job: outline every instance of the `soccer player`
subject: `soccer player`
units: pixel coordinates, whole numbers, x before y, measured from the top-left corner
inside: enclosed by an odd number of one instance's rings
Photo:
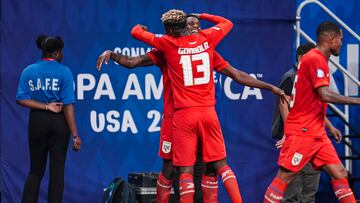
[[[226,178],[230,195],[234,202],[241,202],[241,198],[236,179],[232,171],[227,165],[225,158],[225,148],[219,124],[214,107],[215,102],[214,95],[214,88],[212,74],[213,63],[212,63],[214,48],[220,41],[232,28],[232,23],[226,19],[220,17],[203,14],[202,16],[210,18],[218,18],[219,23],[215,27],[202,31],[197,35],[191,35],[186,28],[186,16],[184,12],[177,10],[171,10],[162,15],[162,20],[165,26],[173,36],[166,35],[161,38],[156,38],[154,34],[148,32],[142,27],[138,25],[134,27],[131,33],[133,37],[142,41],[162,51],[167,62],[167,67],[173,92],[175,111],[173,121],[173,161],[174,165],[179,166],[180,174],[180,202],[193,202],[194,193],[193,168],[196,158],[197,141],[201,139],[203,160],[205,162],[215,162],[217,171]],[[192,70],[194,65],[195,71]]]
[[[225,147],[218,119],[215,110],[214,86],[212,73],[213,65],[212,61],[214,49],[219,42],[232,29],[232,23],[228,20],[221,17],[202,13],[199,17],[219,23],[212,28],[200,31],[198,35],[191,35],[186,28],[186,17],[184,12],[177,10],[171,10],[163,15],[162,20],[165,26],[173,36],[166,35],[161,38],[156,38],[154,34],[147,32],[143,26],[138,25],[133,28],[132,32],[132,36],[162,51],[167,62],[167,66],[173,92],[175,109],[173,121],[173,164],[180,167],[180,202],[193,202],[194,189],[193,176],[193,166],[195,162],[198,138],[202,146],[203,161],[210,164],[222,178],[224,184],[230,196],[232,202],[242,202],[235,175],[226,162],[226,156]]]
[[[252,77],[246,73],[235,68],[229,64],[230,65],[219,72],[222,74],[228,76],[238,83],[248,86],[267,90],[279,95],[281,100],[285,100],[284,97],[284,92],[276,87],[272,85],[256,79]],[[202,178],[202,189],[204,196],[204,202],[212,202],[217,199],[217,193],[218,195],[217,186],[217,176],[216,172],[211,166],[211,164],[207,164],[205,168],[203,177]],[[193,34],[197,34],[201,29],[200,19],[197,14],[189,14],[186,19],[187,23],[187,27],[189,31]],[[286,104],[288,102],[283,102]]]
[[[264,202],[279,203],[282,201],[284,193],[288,185],[299,171],[309,162],[312,164],[315,169],[321,169],[328,173],[332,178],[331,183],[336,196],[340,203],[355,203],[356,201],[348,183],[346,170],[342,164],[331,142],[326,134],[325,127],[325,119],[327,103],[360,104],[360,98],[346,97],[338,94],[332,91],[329,87],[329,68],[327,63],[330,56],[333,55],[338,56],[341,48],[343,35],[341,30],[338,25],[332,22],[322,22],[317,29],[317,47],[313,49],[303,56],[298,68],[293,87],[290,105],[291,109],[285,122],[285,127],[284,131],[286,138],[280,153],[278,161],[279,169],[275,178],[265,193]]]
[[[97,67],[100,71],[103,62],[107,63],[110,58],[120,64],[130,69],[138,67],[157,65],[163,73],[164,101],[163,117],[161,125],[160,138],[159,155],[163,160],[162,172],[159,175],[157,183],[157,203],[168,203],[174,175],[174,169],[172,161],[172,121],[174,109],[174,103],[172,95],[171,85],[169,79],[166,66],[166,62],[162,53],[158,50],[155,49],[147,53],[147,54],[135,57],[130,57],[112,52],[113,51],[108,50],[102,53],[99,57],[97,63]],[[214,70],[220,71],[229,66],[229,65],[219,54],[215,53],[214,56]],[[215,194],[208,194],[213,197]],[[215,182],[212,180],[210,184]],[[208,195],[204,194],[204,198]]]
[[[162,54],[163,53],[155,49],[144,55],[133,57],[117,54],[109,50],[103,52],[99,57],[97,61],[97,69],[100,70],[103,62],[107,63],[110,59],[130,69],[137,67],[158,65],[163,73],[164,99],[164,105],[163,120],[160,135],[160,142],[159,155],[163,160],[163,164],[162,171],[159,177],[157,187],[157,202],[161,203],[169,201],[171,186],[173,179],[172,152],[171,146],[172,140],[172,133],[171,135],[172,124],[173,106],[173,99],[167,72],[166,67],[166,62]],[[258,80],[243,72],[236,69],[229,64],[216,52],[214,54],[214,69],[221,73],[230,77],[235,81],[241,84],[268,90],[272,91],[275,93],[280,91],[272,85]],[[218,192],[217,187],[217,174],[213,172],[210,167],[206,167],[204,174],[202,177],[202,186],[204,202],[217,202],[217,196]],[[201,29],[199,18],[195,15],[191,14],[186,16],[187,28],[192,34],[197,34]],[[162,145],[170,146],[169,150],[164,153]]]
[[[289,184],[285,192],[283,202],[284,203],[300,202],[307,203],[315,202],[315,195],[317,191],[319,183],[320,177],[320,171],[316,170],[312,167],[311,163],[307,163],[304,167],[295,177],[293,181]],[[298,65],[303,55],[312,49],[315,48],[315,44],[311,43],[307,43],[299,46],[296,50],[296,65],[295,65],[283,75],[282,79],[279,87],[285,91],[286,95],[291,96],[291,93]],[[276,148],[281,148],[284,141],[286,137],[283,133],[284,123],[289,112],[289,105],[281,102],[277,102],[278,104],[276,107],[276,113],[273,121],[273,125],[272,134],[276,139],[280,139],[276,144]],[[342,137],[341,132],[332,125],[330,121],[326,118],[326,127],[331,135],[333,135],[336,141],[340,142]]]

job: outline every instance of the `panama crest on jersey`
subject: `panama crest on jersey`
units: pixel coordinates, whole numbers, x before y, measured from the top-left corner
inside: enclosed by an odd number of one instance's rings
[[[324,71],[320,68],[318,68],[317,71],[317,77],[319,78],[323,78],[325,75]]]
[[[291,162],[293,166],[295,166],[299,165],[302,159],[303,155],[297,152],[294,153],[294,154]]]
[[[171,142],[165,141],[163,141],[162,146],[162,152],[166,153],[166,154],[170,152],[171,150]]]

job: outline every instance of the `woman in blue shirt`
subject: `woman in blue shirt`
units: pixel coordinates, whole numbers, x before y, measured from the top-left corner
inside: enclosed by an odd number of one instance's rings
[[[78,151],[81,145],[81,141],[79,137],[75,120],[73,103],[75,103],[73,77],[69,68],[59,63],[63,56],[63,51],[64,43],[61,37],[48,37],[41,34],[36,41],[37,47],[42,50],[42,60],[30,65],[23,70],[19,83],[16,99],[17,103],[31,109],[29,119],[28,130],[28,134],[30,154],[30,170],[24,188],[22,199],[23,203],[37,202],[38,198],[40,182],[44,174],[48,153],[50,162],[49,167],[50,175],[48,193],[48,202],[55,203],[61,203],[64,186],[64,172],[66,157],[70,135],[71,134],[74,142],[73,149]]]

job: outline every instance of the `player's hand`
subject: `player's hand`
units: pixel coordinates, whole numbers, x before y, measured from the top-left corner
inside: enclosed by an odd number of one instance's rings
[[[59,102],[51,102],[47,104],[47,110],[55,113],[58,113],[62,111],[63,103]]]
[[[338,143],[340,143],[342,139],[342,134],[337,128],[333,127],[329,129],[329,133],[334,136],[335,141]]]
[[[275,86],[273,86],[272,91],[272,92],[280,97],[281,102],[284,102],[282,103],[287,102],[285,103],[289,104],[289,98],[282,89],[279,88]]]
[[[112,52],[111,50],[107,50],[105,51],[98,57],[96,65],[96,67],[100,72],[102,64],[105,62],[105,64],[109,64],[108,63],[110,59],[110,55],[111,57]]]
[[[138,26],[140,26],[143,30],[147,31],[148,29],[148,27],[144,25],[138,24]]]
[[[282,147],[284,142],[286,138],[285,134],[282,138],[283,139],[278,140],[275,145],[277,149],[283,148]]]
[[[82,142],[80,138],[78,137],[80,136],[73,136],[73,145],[72,149],[75,151],[78,151],[81,147]]]

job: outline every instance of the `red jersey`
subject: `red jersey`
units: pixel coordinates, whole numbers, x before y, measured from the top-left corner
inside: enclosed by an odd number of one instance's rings
[[[168,70],[166,67],[166,61],[162,52],[156,49],[151,50],[153,51],[147,53],[147,54],[156,66],[158,66],[162,72],[163,76],[163,92],[164,108],[163,113],[164,117],[169,117],[173,115],[174,109],[174,102],[171,87],[170,79],[168,74]],[[219,72],[225,68],[229,66],[229,63],[222,58],[217,52],[214,52],[214,60],[213,58],[214,69]]]
[[[329,86],[329,68],[327,62],[327,58],[323,55],[321,51],[315,48],[311,50],[306,54],[303,57],[298,67],[297,74],[295,78],[294,85],[292,92],[290,104],[290,111],[285,122],[285,127],[284,134],[315,136],[321,136],[325,134],[325,120],[327,105],[327,103],[322,101],[319,94],[317,93],[317,89],[322,86]]]
[[[222,58],[222,56],[215,51],[214,53],[213,60],[214,69],[218,72],[222,71],[224,69],[230,65],[229,63]]]
[[[168,73],[168,69],[166,67],[166,61],[162,52],[156,49],[155,49],[150,52],[147,53],[155,65],[159,67],[162,73],[163,77],[163,94],[164,106],[163,113],[164,117],[171,117],[173,116],[174,108],[174,104],[170,80]]]
[[[160,38],[155,37],[155,35],[144,30],[139,26],[135,26],[132,31],[132,36],[162,51],[167,62],[167,68],[173,92],[174,102],[174,108],[182,108],[198,106],[211,106],[215,105],[215,93],[213,77],[213,69],[214,65],[213,61],[214,57],[214,49],[224,36],[232,29],[232,22],[222,17],[205,14],[201,14],[200,18],[209,20],[215,22],[219,22],[216,26],[199,32],[199,34],[195,35],[184,36],[176,38],[166,35]]]

